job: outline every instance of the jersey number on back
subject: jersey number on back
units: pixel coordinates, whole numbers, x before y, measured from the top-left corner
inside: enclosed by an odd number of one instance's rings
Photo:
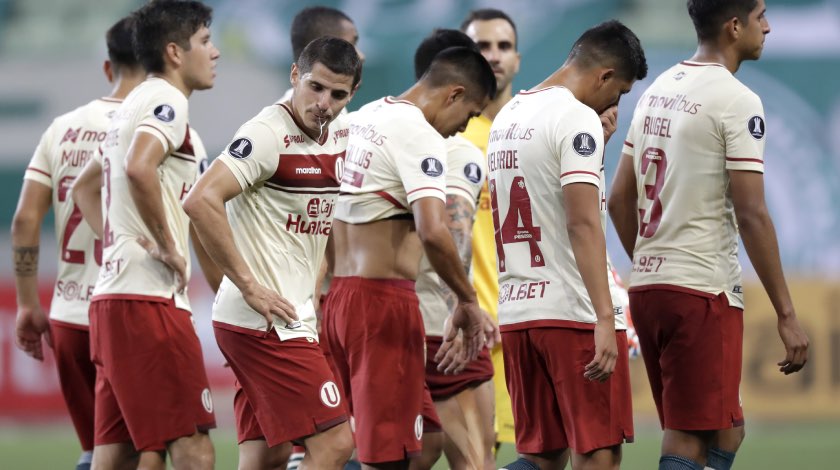
[[[644,184],[645,194],[650,203],[645,205],[648,209],[639,207],[639,236],[646,238],[651,238],[655,233],[661,221],[663,209],[659,195],[663,187],[667,165],[667,158],[663,149],[652,147],[645,149],[642,155],[641,170],[641,174],[646,182],[650,180],[649,173],[652,165],[656,168],[654,184]],[[646,221],[646,215],[649,219]]]
[[[495,230],[495,234],[499,271],[506,272],[506,260],[503,244],[528,242],[530,250],[531,267],[540,267],[545,266],[544,258],[537,242],[541,241],[541,229],[533,225],[531,201],[525,184],[524,177],[518,176],[513,179],[509,194],[510,206],[504,222],[500,224],[500,216],[495,179],[490,179],[489,184],[492,212]]]
[[[66,223],[62,239],[60,256],[63,262],[73,264],[85,264],[85,254],[84,250],[72,250],[68,246],[73,234],[83,220],[82,214],[77,205],[73,203],[71,214]],[[63,202],[67,201],[69,189],[75,177],[67,176],[59,182],[58,201]],[[100,239],[95,239],[94,246],[94,256],[96,264],[101,265],[102,247],[102,243]]]

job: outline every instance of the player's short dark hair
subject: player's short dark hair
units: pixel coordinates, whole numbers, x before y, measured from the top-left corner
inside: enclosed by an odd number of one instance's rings
[[[414,61],[415,79],[419,79],[428,69],[436,55],[440,52],[451,47],[466,47],[474,50],[480,52],[475,42],[468,36],[461,31],[450,29],[440,29],[435,30],[423,40],[416,50],[414,57]]]
[[[734,17],[738,17],[742,22],[746,22],[748,15],[757,5],[757,0],[687,0],[687,6],[688,12],[694,24],[698,40],[706,40],[715,38],[719,33],[723,24]]]
[[[140,65],[133,46],[134,24],[134,20],[133,16],[128,16],[118,21],[108,29],[105,36],[108,56],[114,70],[117,74],[123,68],[136,68]]]
[[[322,6],[315,6],[302,9],[294,18],[291,25],[291,41],[294,60],[297,60],[304,49],[310,42],[322,36],[329,35],[334,35],[342,21],[354,22],[347,15],[338,9]]]
[[[160,73],[164,71],[164,57],[166,45],[170,43],[175,43],[186,51],[190,49],[190,38],[202,27],[209,27],[212,20],[212,9],[199,1],[189,0],[155,0],[143,6],[134,13],[135,22],[134,43],[135,52],[139,61],[148,72],[155,73]]]
[[[342,39],[328,36],[322,36],[309,43],[302,51],[296,63],[300,75],[310,72],[316,63],[320,63],[334,73],[353,77],[353,89],[360,82],[362,73],[362,61],[358,54],[354,45]]]
[[[648,68],[644,51],[637,36],[623,24],[616,20],[610,20],[595,26],[584,32],[574,44],[569,55],[569,60],[587,67],[602,66],[609,66],[615,68],[617,75],[626,80],[642,80],[647,76]]]
[[[514,32],[515,38],[514,48],[518,48],[518,32],[515,24],[511,17],[501,10],[490,8],[486,8],[484,9],[480,9],[472,10],[462,22],[460,28],[461,31],[466,31],[470,24],[475,21],[487,21],[497,19],[501,19],[507,21],[511,26]]]
[[[466,88],[468,98],[477,101],[485,97],[494,98],[496,93],[496,79],[491,67],[485,58],[475,48],[463,47],[450,47],[438,53],[434,58],[421,80],[425,81],[432,87],[439,87],[458,83]]]

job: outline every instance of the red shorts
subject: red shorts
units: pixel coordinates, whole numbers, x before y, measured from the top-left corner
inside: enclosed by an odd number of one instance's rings
[[[94,446],[94,406],[96,375],[96,368],[90,358],[90,335],[87,327],[83,326],[54,320],[50,320],[50,331],[52,339],[52,346],[58,371],[63,396],[69,412],[83,451],[92,451]]]
[[[743,425],[744,417],[739,394],[742,361],[743,309],[730,307],[725,294],[718,295],[682,292],[665,288],[630,292],[631,310],[650,384],[662,427],[677,430],[721,430]]]
[[[633,425],[627,342],[624,330],[616,332],[618,356],[614,373],[605,383],[593,382],[584,378],[584,368],[595,357],[594,334],[592,330],[554,327],[517,330],[502,333],[502,341],[507,387],[510,394],[515,427],[516,450],[521,453],[535,454],[569,448],[578,453],[584,453],[633,441]]]
[[[469,363],[461,373],[454,375],[447,375],[437,370],[437,364],[435,357],[443,341],[443,337],[433,336],[426,336],[426,343],[427,348],[426,359],[425,379],[434,401],[445,400],[467,389],[476,387],[486,381],[492,380],[494,373],[493,365],[488,348],[483,348],[477,359]]]
[[[376,463],[402,460],[420,454],[423,429],[424,376],[424,328],[413,281],[368,279],[357,277],[335,277],[332,282],[330,292],[322,306],[322,339],[328,349],[349,402],[354,419],[355,436],[358,458],[362,463]]]
[[[439,417],[437,414],[436,409],[428,385],[424,383],[422,417],[423,415],[423,426],[422,433],[442,432],[442,425]]]
[[[131,442],[138,451],[155,451],[165,449],[168,442],[215,427],[212,399],[204,366],[201,347],[189,312],[175,308],[173,301],[157,301],[114,299],[102,299],[91,302],[90,317],[91,357],[97,368],[95,424],[95,445]]]
[[[264,437],[269,448],[288,441],[300,441],[304,438],[319,433],[347,420],[347,410],[333,374],[317,342],[311,339],[299,338],[283,341],[273,332],[267,336],[255,335],[249,330],[245,332],[232,331],[231,325],[214,322],[214,330],[219,347],[237,378],[244,393],[236,392],[235,405],[238,438],[240,442]]]

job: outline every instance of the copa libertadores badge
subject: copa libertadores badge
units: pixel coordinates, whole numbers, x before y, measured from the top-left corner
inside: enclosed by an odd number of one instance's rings
[[[421,163],[421,170],[427,175],[431,177],[438,177],[442,175],[444,171],[441,161],[434,157],[429,156],[423,159]]]
[[[239,159],[244,159],[251,155],[253,148],[252,142],[247,138],[238,138],[231,143],[228,149],[228,153],[233,157]]]
[[[171,122],[175,117],[175,112],[171,105],[163,104],[158,106],[154,110],[154,114],[157,119],[163,122]]]
[[[755,140],[760,140],[764,137],[766,128],[765,127],[765,122],[761,116],[756,115],[750,118],[747,126],[750,133]]]
[[[597,145],[595,140],[591,134],[584,132],[576,134],[573,140],[573,147],[576,153],[582,156],[587,157],[592,155],[596,152]]]

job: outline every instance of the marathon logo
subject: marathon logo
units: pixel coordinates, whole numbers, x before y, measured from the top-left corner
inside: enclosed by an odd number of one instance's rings
[[[295,173],[299,175],[319,175],[322,173],[322,169],[317,167],[307,167],[305,168],[297,168],[295,169]]]

